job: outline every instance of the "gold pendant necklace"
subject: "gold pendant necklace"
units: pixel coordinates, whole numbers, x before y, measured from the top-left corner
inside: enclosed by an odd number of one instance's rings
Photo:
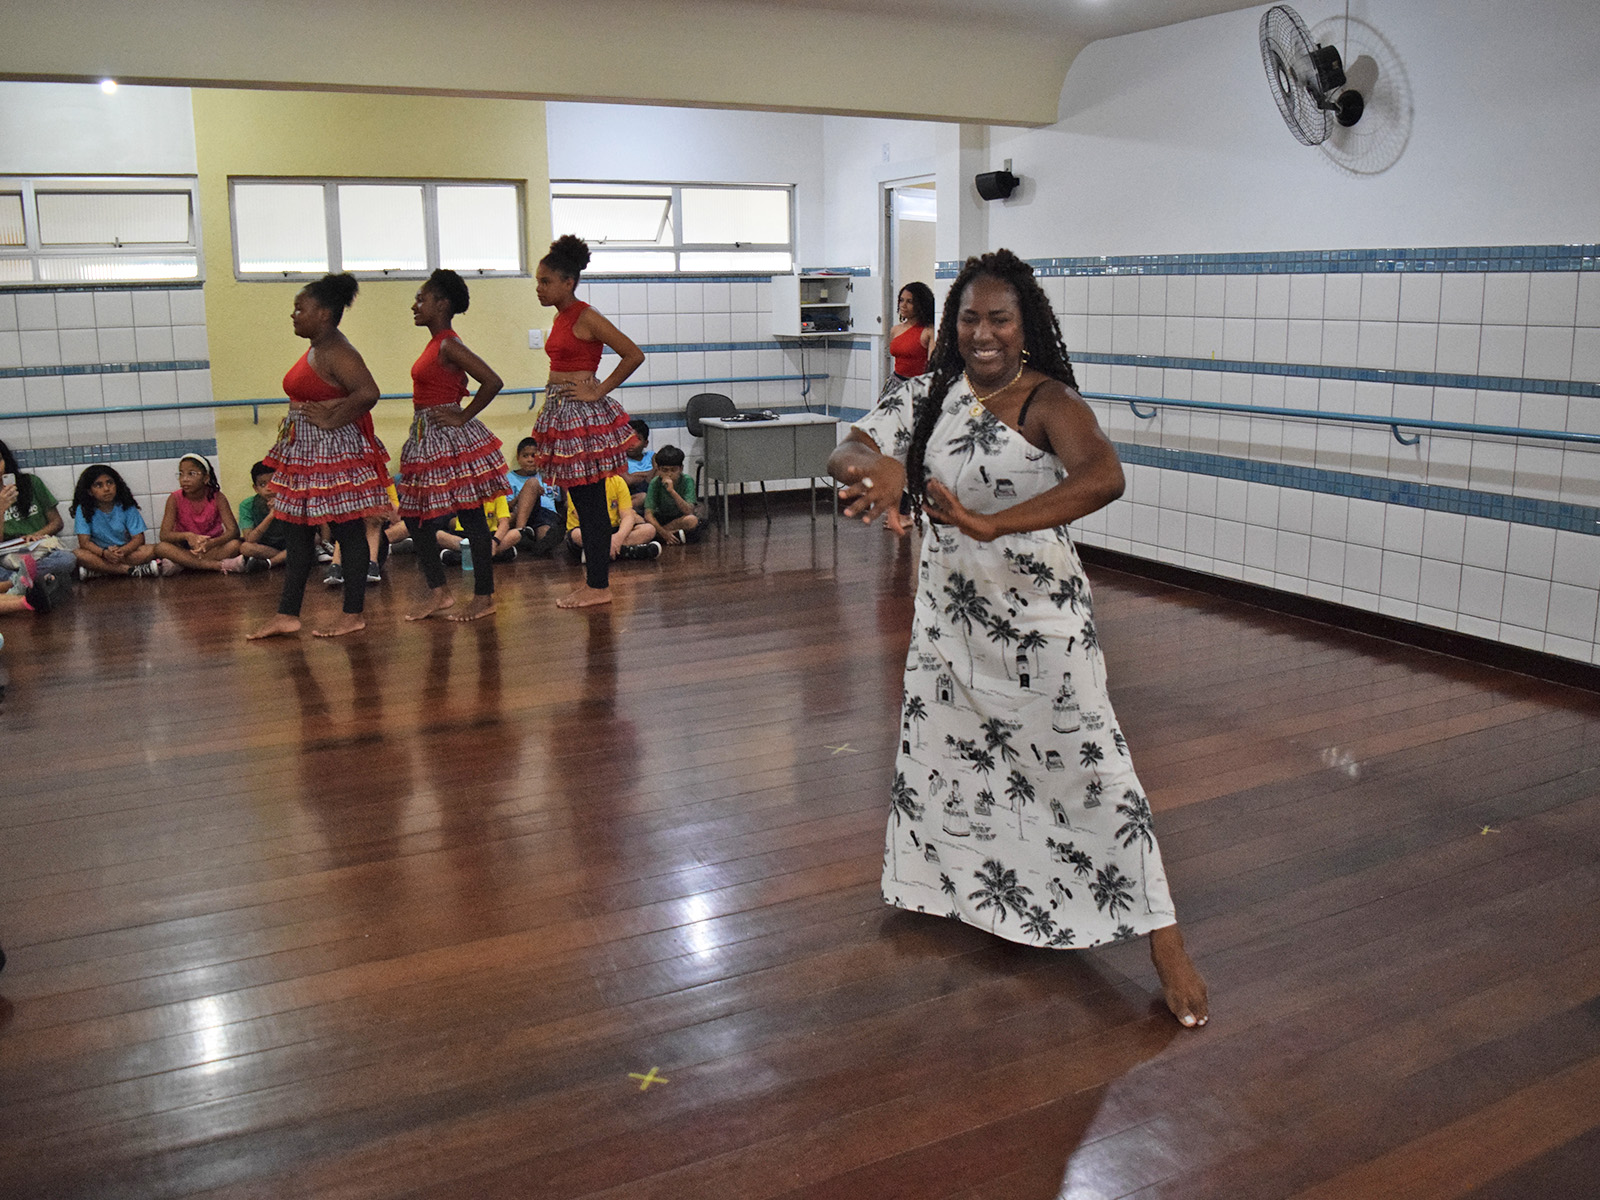
[[[971,416],[976,417],[980,415],[986,401],[1006,391],[1020,379],[1026,367],[1025,361],[1019,367],[1015,375],[1005,384],[984,396],[979,396],[976,389],[967,373],[963,371],[963,377],[976,402],[969,411]]]

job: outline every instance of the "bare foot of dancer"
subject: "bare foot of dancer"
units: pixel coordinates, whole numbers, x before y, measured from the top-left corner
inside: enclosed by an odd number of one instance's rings
[[[443,613],[454,605],[454,599],[447,587],[441,587],[436,589],[431,589],[428,596],[427,606],[419,611],[406,616],[406,621],[418,621],[425,620]]]
[[[597,606],[611,603],[611,594],[609,589],[594,589],[585,584],[556,602],[556,607],[566,609]]]
[[[1154,931],[1149,935],[1151,956],[1161,982],[1166,1004],[1183,1026],[1193,1028],[1205,1025],[1208,1019],[1208,998],[1206,985],[1187,953],[1178,926],[1174,924]]]
[[[341,613],[339,620],[328,628],[313,631],[313,636],[321,638],[333,638],[364,630],[365,626],[364,616],[360,614],[349,614]]]
[[[448,619],[458,622],[469,622],[493,614],[496,610],[496,604],[493,596],[475,596],[461,613],[451,615]]]
[[[277,614],[263,626],[248,635],[246,640],[259,640],[275,636],[293,634],[299,632],[302,626],[299,618],[282,614]]]

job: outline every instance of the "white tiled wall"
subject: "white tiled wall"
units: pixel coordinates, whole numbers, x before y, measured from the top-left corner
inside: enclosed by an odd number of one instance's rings
[[[740,408],[868,409],[873,401],[873,350],[851,348],[866,338],[834,341],[774,339],[771,320],[772,284],[764,278],[737,281],[583,282],[578,293],[642,347],[677,346],[675,350],[648,350],[646,361],[630,382],[709,379],[764,375],[827,374],[827,379],[814,381],[805,395],[799,381],[680,385],[622,390],[623,406],[658,429],[651,444],[676,444],[695,460],[701,447],[682,427],[682,411],[689,397],[704,390],[728,394]]]
[[[212,412],[97,413],[67,416],[65,410],[114,408],[169,403],[204,404],[212,399],[209,369],[128,370],[128,365],[208,360],[203,292],[199,288],[158,289],[31,291],[0,293],[0,372],[10,368],[100,367],[84,373],[0,376],[0,435],[27,465],[30,452],[72,447],[74,465],[32,467],[57,497],[70,532],[69,503],[80,467],[98,459],[94,448],[131,443],[207,444],[216,438]],[[150,525],[157,526],[166,498],[175,485],[175,454],[111,463],[129,483]]]
[[[1600,661],[1596,619],[1600,590],[1600,537],[1144,466],[1131,466],[1125,500],[1081,522],[1081,540],[1195,569],[1587,661]],[[1600,380],[1600,275],[1587,272],[1058,277],[1041,280],[1055,305],[1069,349],[1097,353],[1237,360],[1565,381]],[[1127,405],[1097,402],[1099,417],[1114,440],[1589,506],[1600,506],[1600,449],[1529,440],[1425,434],[1417,447],[1401,446],[1384,426],[1364,427],[1169,409],[1150,422],[1134,417]],[[1600,399],[1525,392],[1167,369],[1131,364],[1078,366],[1084,390],[1586,432],[1600,432]]]

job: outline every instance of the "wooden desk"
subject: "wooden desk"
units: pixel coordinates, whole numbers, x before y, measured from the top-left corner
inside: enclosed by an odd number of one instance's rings
[[[722,498],[722,526],[726,528],[728,520],[728,484],[806,478],[812,480],[812,518],[815,522],[815,479],[827,477],[826,464],[837,445],[839,420],[822,414],[794,413],[766,421],[731,421],[724,418],[706,418],[701,421],[705,444],[705,469],[707,480],[719,486]],[[837,522],[837,495],[834,491],[834,518]]]

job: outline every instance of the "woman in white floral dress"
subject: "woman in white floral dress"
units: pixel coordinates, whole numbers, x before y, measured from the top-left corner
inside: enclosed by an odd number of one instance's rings
[[[884,897],[897,907],[950,916],[1026,945],[1087,948],[1147,934],[1168,1006],[1186,1027],[1207,1021],[1206,987],[1184,949],[1145,798],[1109,701],[1088,589],[1067,524],[1117,499],[1124,487],[1120,463],[1077,388],[1054,314],[1026,262],[1003,250],[968,261],[950,291],[928,373],[897,386],[853,430],[829,463],[851,515],[907,531],[897,503],[905,484],[930,524],[923,542],[883,872]]]

